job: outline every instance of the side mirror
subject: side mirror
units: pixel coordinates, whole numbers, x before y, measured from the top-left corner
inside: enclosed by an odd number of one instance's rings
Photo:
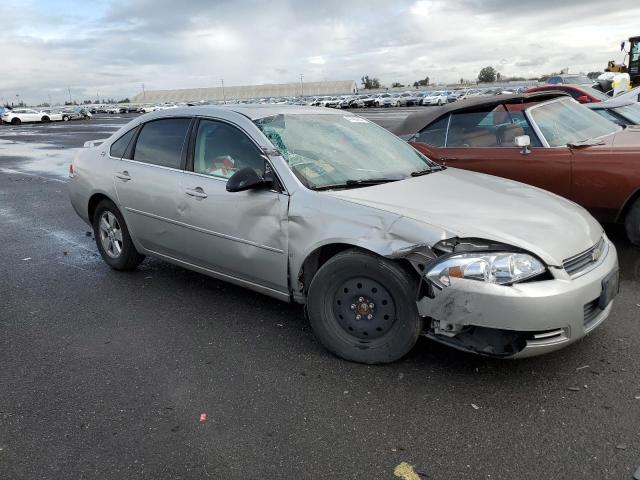
[[[587,103],[591,103],[591,101],[587,95],[582,95],[577,98],[577,101],[582,104]]]
[[[527,135],[523,135],[519,136],[516,136],[514,140],[515,146],[521,148],[521,153],[523,154],[527,154],[531,153],[530,148],[529,150],[530,144],[530,137]]]
[[[228,180],[226,186],[226,190],[229,192],[237,192],[254,189],[263,188],[272,184],[271,182],[258,175],[253,168],[245,167],[235,172]]]

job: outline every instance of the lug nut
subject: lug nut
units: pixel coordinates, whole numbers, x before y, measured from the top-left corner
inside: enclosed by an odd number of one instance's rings
[[[356,320],[360,320],[361,318],[361,314],[360,316],[359,314],[355,316]]]
[[[371,320],[373,317],[370,313],[367,317],[368,320]]]
[[[372,309],[374,308],[374,304],[373,303],[369,303],[369,308]]]
[[[365,301],[364,300],[364,298],[363,297],[359,297],[358,301],[361,302]]]
[[[355,310],[356,306],[355,304],[351,304],[350,308],[351,310]]]

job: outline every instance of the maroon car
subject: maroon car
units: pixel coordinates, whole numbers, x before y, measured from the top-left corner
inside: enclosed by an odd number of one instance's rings
[[[531,87],[523,91],[523,93],[544,92],[563,92],[570,95],[580,103],[594,103],[609,100],[611,97],[596,89],[586,85],[570,84],[548,84],[546,85]]]
[[[604,118],[561,92],[541,92],[520,95],[506,95],[473,99],[448,105],[436,110],[428,110],[409,115],[395,132],[432,160],[451,166],[504,177],[539,187],[570,199],[584,207],[602,222],[624,222],[629,237],[633,243],[640,245],[640,126],[622,127]]]

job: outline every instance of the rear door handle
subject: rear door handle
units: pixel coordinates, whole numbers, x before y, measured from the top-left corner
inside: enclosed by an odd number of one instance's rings
[[[120,172],[116,172],[115,176],[120,179],[126,182],[127,181],[131,180],[131,176],[129,174],[127,170]]]
[[[439,160],[443,162],[450,161],[455,161],[459,159],[456,157],[440,157],[440,159]]]
[[[186,188],[184,191],[187,195],[199,198],[207,198],[208,196],[201,187],[197,187],[193,188]]]

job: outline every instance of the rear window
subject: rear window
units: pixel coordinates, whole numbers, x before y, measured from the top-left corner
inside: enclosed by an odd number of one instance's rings
[[[116,158],[123,158],[123,157],[132,138],[136,129],[134,128],[122,136],[111,145],[110,152],[110,156]]]
[[[137,140],[134,155],[134,160],[155,165],[179,169],[181,167],[182,151],[185,141],[187,131],[191,120],[187,118],[172,118],[153,121],[145,124]]]

